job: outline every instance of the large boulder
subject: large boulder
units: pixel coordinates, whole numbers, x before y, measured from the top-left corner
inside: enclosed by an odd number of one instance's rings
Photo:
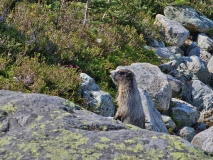
[[[172,45],[180,47],[180,46],[184,44],[186,39],[187,39],[189,35],[189,31],[183,27],[180,23],[176,22],[177,21],[170,20],[166,17],[162,15],[158,14],[156,16],[155,25],[159,26],[160,27],[160,31],[164,34],[165,40]]]
[[[169,135],[164,133],[153,132],[130,125],[126,126],[117,121],[95,114],[85,110],[76,110],[77,106],[74,104],[64,99],[40,94],[26,94],[2,90],[0,92],[0,113],[1,111],[0,126],[0,159],[19,159],[23,160],[32,159],[61,159],[65,160],[76,159],[142,159],[162,159],[166,160],[173,159],[210,159],[212,157],[188,142],[178,137]]]
[[[210,128],[204,131],[199,133],[193,138],[192,143],[193,144],[202,149],[208,152],[209,152],[213,153],[213,137],[212,139],[213,135],[213,127],[210,127]]]
[[[192,125],[196,124],[198,120],[200,115],[198,111],[197,112],[196,107],[193,106],[181,100],[180,100],[173,98],[172,97],[172,102],[171,113],[174,120],[179,127],[183,126],[187,126],[191,127]]]
[[[141,97],[141,101],[143,108],[143,109],[145,116],[145,121],[146,129],[153,131],[168,133],[166,126],[163,120],[162,119],[160,112],[157,110],[152,100],[148,94],[144,91],[141,89],[139,89],[140,97]]]
[[[188,6],[180,5],[176,5],[174,6],[169,6],[165,7],[164,12],[165,15],[168,19],[176,21],[180,23],[187,29],[191,32],[206,32],[213,28],[213,21],[204,16],[199,12],[196,11],[192,8]]]
[[[144,90],[149,94],[153,101],[155,105],[158,110],[167,110],[169,109],[170,101],[172,96],[172,92],[170,84],[167,79],[167,76],[161,72],[161,71],[157,66],[147,63],[134,63],[129,66],[118,66],[117,69],[121,69],[123,68],[131,70],[136,76],[136,80],[138,88]]]
[[[115,107],[114,105],[112,96],[107,92],[102,91],[99,86],[95,83],[94,79],[84,73],[81,73],[80,76],[83,82],[82,83],[80,86],[80,94],[84,100],[85,104],[89,106],[92,111],[103,116],[110,117],[114,116],[115,111]]]

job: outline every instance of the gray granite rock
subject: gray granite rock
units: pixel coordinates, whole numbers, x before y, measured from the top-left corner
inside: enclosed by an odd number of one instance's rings
[[[213,138],[212,140],[213,134],[213,127],[210,127],[210,128],[204,131],[197,134],[193,139],[191,143],[200,148],[208,152],[209,152],[213,153]]]
[[[178,135],[182,138],[190,142],[191,142],[196,133],[194,129],[190,127],[184,126],[186,127],[181,128],[179,131]]]
[[[213,47],[213,39],[212,39],[209,37],[204,33],[199,33],[197,39],[197,43],[199,47],[203,50],[210,51],[212,51]]]
[[[142,102],[143,109],[145,116],[145,121],[146,129],[153,131],[168,133],[167,129],[163,120],[162,119],[160,112],[157,110],[152,100],[148,94],[144,91],[141,89],[139,89],[141,100],[141,104]]]
[[[172,117],[170,117],[166,115],[161,115],[162,117],[162,119],[166,126],[168,130],[174,130],[176,128],[176,124],[174,122],[171,118]]]
[[[184,52],[178,47],[174,46],[172,47],[166,47],[162,48],[162,47],[157,48],[156,52],[157,56],[158,56],[164,59],[174,60],[179,58],[180,57],[184,55]]]
[[[172,45],[180,47],[180,46],[184,44],[185,40],[187,39],[189,35],[189,31],[182,26],[181,24],[175,21],[171,20],[164,16],[159,14],[156,15],[155,25],[159,26],[160,28],[160,30],[163,34],[167,43],[168,43]]]
[[[172,6],[166,6],[164,9],[164,14],[168,19],[176,21],[180,23],[187,29],[191,32],[206,32],[213,28],[213,21],[209,19],[203,15],[199,12],[188,6],[180,5],[174,5]]]
[[[174,120],[179,127],[182,126],[188,126],[190,127],[196,123],[197,123],[198,120],[200,115],[198,111],[197,112],[196,107],[193,106],[181,100],[180,100],[173,98],[172,99],[172,105],[171,110],[173,117]]]
[[[115,108],[112,96],[108,93],[101,90],[99,86],[95,83],[94,79],[84,73],[81,73],[80,76],[83,82],[82,83],[80,86],[80,89],[79,89],[83,99],[84,99],[85,105],[88,105],[91,111],[92,110],[94,112],[103,116],[110,117],[114,116],[115,110]]]

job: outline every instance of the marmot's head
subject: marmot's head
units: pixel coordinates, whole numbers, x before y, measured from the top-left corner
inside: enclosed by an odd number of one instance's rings
[[[116,70],[109,72],[112,74],[110,75],[114,83],[119,86],[120,85],[125,85],[130,84],[128,85],[133,84],[134,76],[135,76],[133,72],[127,69],[119,69],[121,70]]]

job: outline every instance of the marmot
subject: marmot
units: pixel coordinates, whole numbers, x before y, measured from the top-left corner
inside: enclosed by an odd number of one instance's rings
[[[145,128],[145,116],[144,114],[140,96],[137,86],[134,73],[131,71],[127,69],[121,69],[119,70],[111,71],[111,77],[114,82],[118,87],[119,94],[117,98],[118,104],[119,106],[116,113],[114,117],[115,120],[119,119],[120,120],[124,123],[132,124],[141,128]]]

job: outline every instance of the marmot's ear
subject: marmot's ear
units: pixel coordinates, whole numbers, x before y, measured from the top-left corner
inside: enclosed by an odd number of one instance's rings
[[[131,75],[131,73],[129,71],[126,75],[127,79],[130,79]]]

